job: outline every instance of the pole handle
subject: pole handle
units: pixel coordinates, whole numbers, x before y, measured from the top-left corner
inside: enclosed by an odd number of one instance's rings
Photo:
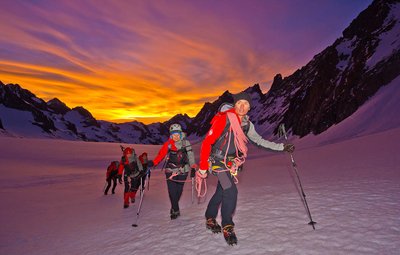
[[[286,141],[287,140],[288,140],[286,131],[285,126],[284,122],[283,124],[282,122],[279,126],[278,131],[278,135],[280,136],[284,136]]]

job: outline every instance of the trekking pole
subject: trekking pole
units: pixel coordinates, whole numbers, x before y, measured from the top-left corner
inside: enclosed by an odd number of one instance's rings
[[[103,187],[103,194],[105,191],[106,186],[108,183],[106,180],[105,183]]]
[[[308,216],[310,220],[309,225],[313,225],[312,226],[315,231],[315,226],[313,226],[317,223],[313,221],[312,218],[310,210],[307,202],[305,193],[302,186],[299,175],[297,169],[297,165],[295,162],[292,151],[291,153],[290,151],[290,155],[292,166],[297,177],[298,182],[300,187],[303,198],[304,205],[305,205]],[[279,133],[284,135],[286,141],[288,140],[284,124],[282,122],[279,127]]]
[[[143,201],[144,194],[145,192],[145,188],[143,188],[140,186],[141,187],[140,200],[136,216],[136,220],[135,221],[132,225],[132,227],[138,227],[138,221],[142,205]],[[146,185],[147,176],[146,174],[145,183]]]
[[[140,186],[139,184],[140,190],[140,197],[142,193],[143,191],[143,187],[144,189],[143,184],[143,180],[141,176],[139,174],[140,180]]]
[[[149,192],[150,184],[150,168],[148,168],[147,171],[147,189]]]

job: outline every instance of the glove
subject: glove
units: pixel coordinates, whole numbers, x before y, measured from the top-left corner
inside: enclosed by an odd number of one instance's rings
[[[195,168],[191,168],[191,170],[190,177],[193,178],[194,178],[196,173],[196,169]]]
[[[119,184],[122,184],[122,176],[120,175],[117,176]]]
[[[287,143],[289,144],[284,144],[284,148],[283,151],[285,151],[291,153],[295,150],[295,146],[293,144]]]
[[[196,176],[202,179],[205,179],[207,176],[207,170],[203,170],[199,169],[196,173]]]
[[[154,166],[154,164],[153,160],[149,160],[147,165],[149,169],[150,168]]]

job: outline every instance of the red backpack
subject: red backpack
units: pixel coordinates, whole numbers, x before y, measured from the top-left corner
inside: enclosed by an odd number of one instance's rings
[[[111,176],[113,176],[117,174],[118,172],[119,162],[117,161],[112,161],[108,167],[107,169],[106,176],[108,179]]]
[[[141,160],[142,165],[145,164],[147,165],[148,164],[148,160],[147,153],[146,152],[142,153],[139,157],[140,162]]]

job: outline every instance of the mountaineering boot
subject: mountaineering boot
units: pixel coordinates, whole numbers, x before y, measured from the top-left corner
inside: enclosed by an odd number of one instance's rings
[[[221,226],[216,222],[215,218],[208,218],[206,221],[206,228],[210,230],[214,233],[220,233],[221,231]]]
[[[170,216],[171,220],[173,220],[179,217],[180,215],[180,211],[178,211],[180,210],[176,211],[173,209],[171,209],[170,212]]]
[[[236,235],[234,231],[234,226],[232,225],[227,225],[223,227],[223,234],[225,239],[228,244],[228,245],[232,245],[237,244],[237,239]]]

